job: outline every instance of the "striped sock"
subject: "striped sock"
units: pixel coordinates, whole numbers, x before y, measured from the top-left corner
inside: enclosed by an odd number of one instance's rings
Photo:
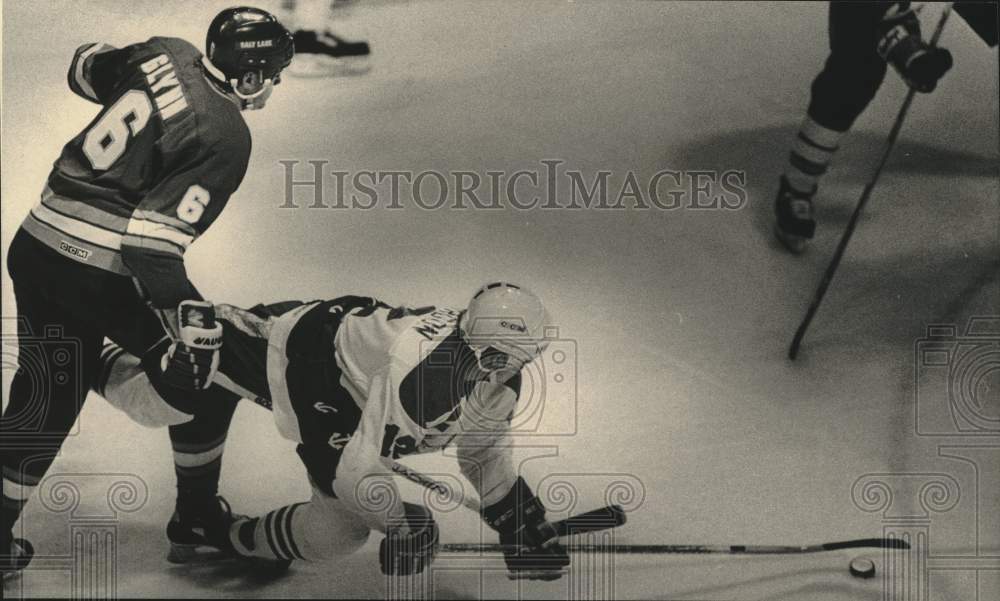
[[[24,506],[28,501],[41,479],[6,466],[2,466],[2,528],[6,531],[12,530],[19,517]]]
[[[296,503],[270,512],[259,518],[255,518],[234,524],[230,537],[237,551],[244,555],[283,560],[305,559],[300,550],[300,545],[295,539],[292,526],[296,510],[307,503]]]
[[[824,127],[807,117],[798,132],[789,156],[789,162],[784,171],[784,175],[792,189],[803,194],[812,194],[818,184],[819,179],[826,172],[831,161],[838,148],[839,141],[844,132],[840,132]]]
[[[217,494],[226,435],[210,443],[198,444],[184,444],[172,441],[178,492],[177,506],[181,513],[186,513],[186,508],[203,509],[208,500],[213,500]],[[208,506],[215,508],[214,502]]]
[[[124,350],[116,344],[112,342],[106,342],[103,347],[99,357],[97,372],[98,376],[95,384],[94,389],[99,395],[106,397],[106,386],[112,372],[112,368],[117,360],[124,354]]]

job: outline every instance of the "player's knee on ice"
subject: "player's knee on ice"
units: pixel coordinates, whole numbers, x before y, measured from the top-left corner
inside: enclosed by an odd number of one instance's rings
[[[139,359],[113,344],[107,344],[102,352],[100,360],[100,375],[94,385],[94,390],[109,402],[112,406],[128,415],[136,423],[149,428],[161,428],[186,423],[193,419],[192,415],[180,411],[163,400],[153,387]]]
[[[365,524],[339,500],[314,489],[312,500],[307,506],[303,507],[301,523],[292,525],[294,535],[301,533],[303,546],[302,551],[304,558],[318,560],[327,559],[335,556],[353,553],[362,547],[368,539],[371,529]]]

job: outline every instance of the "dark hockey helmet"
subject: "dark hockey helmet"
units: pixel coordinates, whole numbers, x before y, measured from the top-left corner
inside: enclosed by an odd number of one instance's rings
[[[209,27],[206,39],[207,57],[211,64],[224,75],[227,82],[242,81],[247,73],[254,73],[262,82],[269,79],[276,83],[280,72],[289,65],[294,54],[293,38],[289,31],[269,12],[257,8],[241,6],[225,9],[214,18]]]

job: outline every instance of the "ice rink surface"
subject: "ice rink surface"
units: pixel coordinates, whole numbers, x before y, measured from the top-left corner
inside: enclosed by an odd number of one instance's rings
[[[805,544],[891,533],[912,539],[915,549],[901,558],[876,552],[770,557],[690,556],[576,558],[572,574],[554,583],[508,582],[499,559],[438,559],[427,595],[438,598],[877,599],[1000,599],[1000,371],[997,364],[1000,253],[997,56],[955,15],[941,38],[957,62],[933,96],[919,96],[797,362],[785,360],[786,348],[878,156],[906,90],[894,73],[846,139],[818,196],[818,236],[808,255],[796,259],[778,249],[768,229],[777,178],[808,100],[808,86],[827,54],[824,3],[359,2],[334,30],[372,43],[372,71],[360,77],[284,78],[265,111],[247,116],[255,143],[248,175],[221,217],[187,254],[190,277],[209,299],[237,304],[364,293],[397,303],[461,306],[478,284],[505,277],[537,289],[555,315],[571,361],[547,369],[565,378],[526,427],[545,435],[523,437],[517,454],[527,480],[546,492],[554,518],[605,504],[609,494],[631,510],[629,523],[614,533],[617,543]],[[376,535],[359,554],[322,565],[299,565],[275,580],[228,565],[186,568],[166,564],[165,527],[175,494],[168,434],[136,425],[93,395],[22,522],[39,555],[29,572],[4,587],[5,598],[80,595],[103,589],[125,597],[383,597],[390,591],[378,568]],[[97,113],[68,90],[64,74],[75,47],[91,40],[123,45],[155,35],[179,35],[200,46],[207,23],[224,2],[6,2],[3,7],[3,250],[35,201],[60,147]],[[630,171],[644,184],[660,169],[744,171],[747,202],[739,210],[629,209],[454,210],[423,210],[407,197],[402,208],[344,209],[311,207],[311,191],[297,190],[297,209],[287,208],[282,160],[297,160],[296,179],[311,175],[306,160],[326,160],[330,170],[478,171],[543,170],[542,160],[559,160],[589,180],[608,170],[612,202]],[[279,437],[267,412],[248,404],[239,409],[227,444],[221,489],[241,512],[258,513],[307,497],[308,485],[292,444]],[[980,362],[965,406],[948,396],[949,365],[971,348]],[[479,519],[460,508],[437,512],[444,542],[478,541]],[[73,548],[94,531],[111,532],[110,582],[87,571],[98,562]],[[930,324],[951,324],[944,366],[925,360],[923,340]],[[4,272],[4,392],[10,381],[13,297]],[[880,575],[868,581],[851,578],[846,567],[855,554],[874,558]],[[434,456],[407,462],[432,473],[457,473],[453,458]],[[929,7],[922,16],[927,32],[941,7]],[[554,199],[569,204],[568,179]],[[401,484],[407,497],[420,500],[421,490]],[[524,184],[526,197],[546,189]]]

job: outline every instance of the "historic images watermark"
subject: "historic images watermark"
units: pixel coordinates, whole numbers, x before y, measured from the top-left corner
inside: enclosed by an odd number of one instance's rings
[[[357,210],[417,208],[423,210],[577,210],[586,209],[609,210],[739,210],[747,205],[747,173],[737,170],[661,170],[645,177],[631,170],[624,173],[601,170],[587,174],[580,170],[565,168],[563,160],[543,159],[536,168],[511,171],[449,171],[369,170],[347,171],[334,169],[328,160],[319,159],[301,160],[279,160],[284,182],[282,209],[348,209]]]

